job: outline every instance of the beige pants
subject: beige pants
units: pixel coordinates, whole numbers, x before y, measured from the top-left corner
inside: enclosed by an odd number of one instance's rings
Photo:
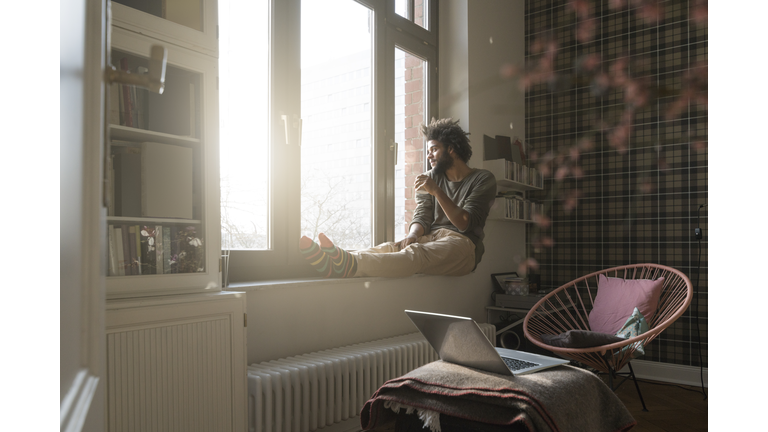
[[[399,244],[395,242],[387,242],[372,248],[353,252],[357,260],[357,271],[354,277],[404,277],[419,273],[434,275],[462,276],[468,274],[475,268],[475,245],[469,238],[452,230],[444,229],[439,229],[424,236],[419,237],[418,241],[401,250]]]

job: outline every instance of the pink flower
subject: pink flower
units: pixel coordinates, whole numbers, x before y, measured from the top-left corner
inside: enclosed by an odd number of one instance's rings
[[[536,223],[539,227],[544,228],[548,228],[551,224],[551,219],[545,215],[541,214],[534,214],[533,219],[534,223]]]
[[[539,267],[538,261],[533,258],[528,258],[519,265],[518,269],[518,273],[523,274],[527,274],[528,269],[537,270]]]

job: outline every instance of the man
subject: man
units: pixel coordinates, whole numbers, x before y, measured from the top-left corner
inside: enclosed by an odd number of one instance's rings
[[[457,276],[469,274],[481,260],[484,250],[483,242],[485,222],[496,195],[496,179],[488,170],[470,168],[467,164],[473,152],[466,134],[453,119],[432,120],[430,124],[421,126],[421,131],[427,142],[427,158],[432,169],[416,178],[415,185],[417,206],[407,237],[397,242],[388,242],[372,248],[353,252],[349,252],[337,247],[323,233],[319,234],[319,245],[304,235],[300,241],[300,252],[318,272],[327,277],[363,277],[367,276],[402,277],[418,273]]]

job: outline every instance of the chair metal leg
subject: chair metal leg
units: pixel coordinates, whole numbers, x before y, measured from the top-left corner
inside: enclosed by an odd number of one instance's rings
[[[626,363],[629,367],[630,372],[635,386],[643,407],[643,412],[647,412],[649,411],[646,406],[639,387],[637,380],[630,362]]]
[[[643,398],[635,375],[630,362],[628,362],[627,365],[630,371],[629,373],[622,373],[620,374],[612,368],[609,369],[608,376],[608,385],[610,389],[615,393],[621,385],[627,380],[631,378],[634,384],[642,405],[644,412],[650,412],[647,408]],[[620,375],[624,378],[614,386],[614,374],[618,378]]]
[[[616,390],[613,385],[613,371],[611,368],[608,373],[609,389],[610,387],[611,391],[615,391]]]

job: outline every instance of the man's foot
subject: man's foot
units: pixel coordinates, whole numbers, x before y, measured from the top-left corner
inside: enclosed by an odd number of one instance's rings
[[[319,236],[320,244],[319,245],[306,236],[302,237],[299,245],[301,253],[317,271],[327,278],[340,278],[353,277],[356,272],[357,267],[356,258],[348,252],[336,247],[322,232]]]
[[[339,247],[336,247],[328,237],[324,233],[320,233],[318,236],[320,243],[320,247],[322,251],[329,255],[331,261],[333,274],[331,277],[338,277],[343,278],[352,277],[355,275],[357,268],[357,261],[355,256]]]

